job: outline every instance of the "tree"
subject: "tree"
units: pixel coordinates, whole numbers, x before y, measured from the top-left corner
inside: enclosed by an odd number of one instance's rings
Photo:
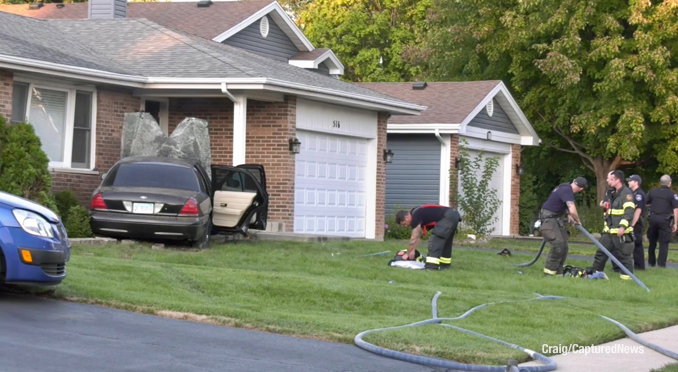
[[[462,217],[462,224],[481,237],[489,236],[495,229],[491,226],[499,219],[495,214],[502,202],[497,195],[497,190],[490,187],[492,177],[499,165],[499,157],[485,157],[483,151],[473,158],[466,147],[467,142],[462,140],[459,150],[460,162],[458,179],[462,190],[456,191],[464,196],[456,198]],[[457,176],[453,170],[450,177],[450,182],[457,183]],[[450,188],[454,190],[458,190],[455,186]]]
[[[344,81],[410,81],[421,73],[420,68],[403,60],[402,53],[407,46],[421,42],[422,29],[431,0],[346,0],[318,0],[309,3],[300,13],[298,23],[308,38],[318,47],[331,48],[345,66]]]
[[[661,172],[678,173],[678,128],[676,121],[678,110],[676,57],[678,53],[678,9],[673,0],[664,2],[608,0],[593,2],[581,0],[435,0],[429,16],[429,34],[424,45],[407,49],[407,61],[423,64],[427,77],[442,80],[500,79],[507,84],[545,143],[557,150],[577,155],[597,178],[598,201],[602,198],[607,173],[614,169],[656,157]]]

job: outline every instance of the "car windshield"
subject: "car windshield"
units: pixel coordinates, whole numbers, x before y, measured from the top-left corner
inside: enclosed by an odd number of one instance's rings
[[[190,168],[169,164],[145,163],[133,163],[131,164],[121,164],[115,172],[106,178],[104,186],[123,187],[138,187],[165,188],[195,191],[199,191],[200,189],[196,173]]]

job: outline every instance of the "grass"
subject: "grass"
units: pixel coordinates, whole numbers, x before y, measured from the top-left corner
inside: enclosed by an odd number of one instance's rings
[[[672,364],[668,364],[663,367],[659,369],[652,369],[651,372],[678,372],[678,363],[674,363]]]
[[[456,317],[475,306],[492,301],[521,301],[490,305],[453,324],[538,351],[545,344],[598,344],[624,337],[622,331],[598,315],[604,315],[621,322],[637,333],[678,324],[678,287],[673,285],[678,277],[677,270],[650,269],[637,275],[653,292],[647,293],[631,281],[622,281],[608,269],[609,281],[542,276],[544,255],[538,263],[519,272],[513,264],[525,262],[526,256],[501,257],[495,251],[453,250],[452,270],[440,272],[391,268],[386,265],[392,256],[361,257],[366,254],[388,250],[394,253],[404,246],[400,242],[354,242],[304,243],[288,242],[246,242],[216,245],[204,251],[170,249],[153,250],[147,245],[74,246],[66,279],[53,294],[59,298],[196,321],[201,321],[352,344],[355,335],[364,330],[408,324],[431,318],[431,299],[437,291],[443,292],[438,301],[438,316]],[[367,336],[366,341],[395,350],[477,364],[503,364],[509,359],[530,360],[524,353],[440,326],[430,325]],[[534,293],[567,297],[558,301],[522,301],[534,298]]]

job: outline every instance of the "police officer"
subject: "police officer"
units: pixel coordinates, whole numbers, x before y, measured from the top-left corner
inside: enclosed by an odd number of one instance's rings
[[[633,228],[632,223],[636,207],[633,191],[623,184],[624,176],[623,172],[619,170],[615,170],[610,175],[607,180],[610,187],[614,188],[606,213],[605,224],[599,242],[611,253],[617,257],[622,264],[631,272],[633,272],[633,252],[634,248],[633,239]],[[608,258],[608,256],[599,248],[595,255],[592,268],[596,271],[603,271]],[[630,280],[631,277],[621,272],[620,278],[624,280]]]
[[[660,187],[650,191],[647,196],[647,204],[649,207],[649,225],[647,235],[649,241],[648,254],[648,264],[654,268],[656,263],[660,267],[665,268],[668,252],[668,246],[671,239],[671,234],[676,232],[676,221],[678,221],[678,196],[671,190],[671,178],[667,175],[663,175],[660,179]],[[657,260],[655,256],[655,249],[659,240],[659,255]]]
[[[640,187],[642,180],[639,175],[635,174],[626,179],[629,188],[633,191],[636,208],[634,214],[633,220],[631,224],[635,238],[633,256],[635,270],[645,270],[645,263],[643,241],[643,230],[644,232],[643,222],[646,206],[646,194]]]
[[[425,236],[428,228],[433,227],[432,234],[428,243],[428,251],[425,261],[425,269],[430,270],[440,270],[449,269],[451,264],[451,255],[453,240],[458,224],[461,220],[460,214],[455,209],[439,205],[431,204],[426,204],[408,211],[402,210],[396,213],[396,223],[405,226],[411,226],[413,229],[407,253],[401,256],[403,260],[412,260],[416,259],[416,248],[418,247],[421,233]]]
[[[567,213],[569,222],[573,222],[577,224],[581,224],[576,208],[574,200],[574,194],[583,191],[587,186],[586,178],[578,177],[571,183],[564,183],[553,189],[549,197],[542,206],[540,213],[541,224],[539,228],[545,241],[550,243],[550,251],[546,261],[544,272],[544,276],[563,275],[563,266],[569,250],[568,243],[569,235],[565,227],[563,218]]]

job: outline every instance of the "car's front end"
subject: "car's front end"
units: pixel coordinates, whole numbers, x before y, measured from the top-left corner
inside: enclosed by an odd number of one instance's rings
[[[40,285],[56,285],[62,282],[66,275],[66,264],[69,260],[71,246],[65,228],[56,214],[50,210],[32,202],[2,192],[0,196],[0,246],[2,250],[3,269],[2,280],[6,283]]]

